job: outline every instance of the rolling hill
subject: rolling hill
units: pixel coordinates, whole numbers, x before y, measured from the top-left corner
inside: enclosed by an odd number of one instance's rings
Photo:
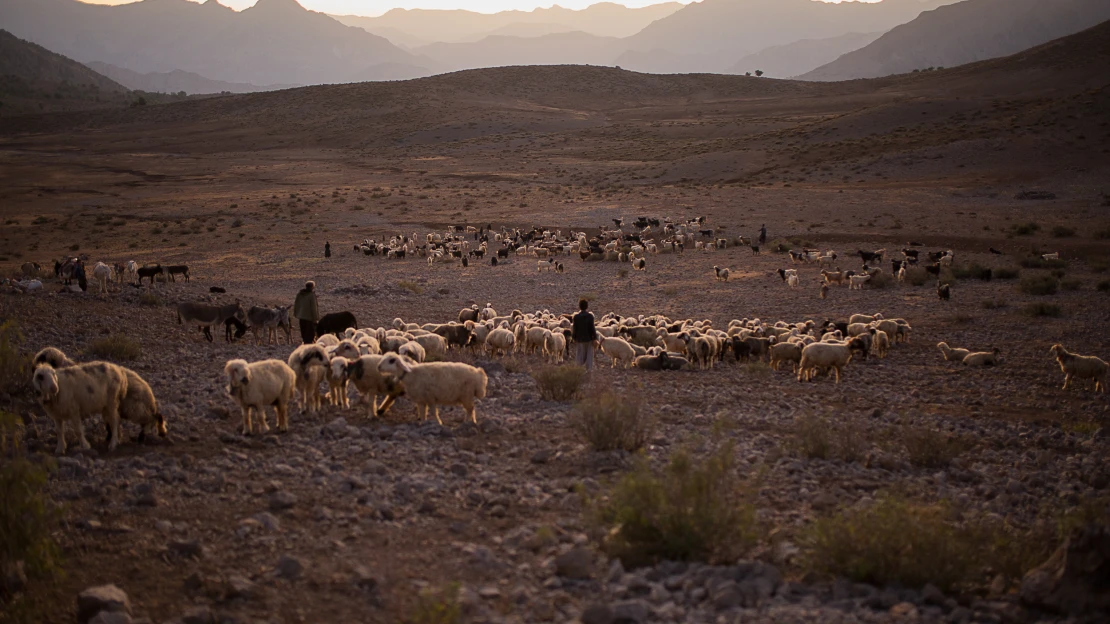
[[[567,32],[534,37],[490,36],[474,43],[437,43],[417,48],[413,51],[433,59],[438,65],[454,70],[511,65],[611,65],[623,48],[622,40],[610,37],[601,37],[581,32]]]
[[[848,52],[862,48],[877,39],[882,33],[849,33],[841,36],[824,39],[807,39],[783,45],[770,47],[740,59],[727,73],[740,74],[762,70],[767,77],[781,78],[790,78],[810,71]]]
[[[281,85],[259,86],[247,83],[235,83],[212,80],[195,73],[176,70],[169,72],[143,74],[108,64],[96,61],[85,64],[96,72],[108,77],[130,89],[156,93],[177,93],[183,91],[189,94],[250,93],[288,88],[293,85]]]
[[[79,110],[119,104],[127,100],[128,94],[127,88],[77,62],[32,43],[20,39],[5,30],[0,31],[0,113],[6,116],[26,112],[37,112]]]
[[[82,62],[103,62],[140,73],[189,71],[213,80],[257,84],[312,84],[346,82],[355,76],[374,77],[374,67],[389,66],[391,75],[412,78],[432,73],[431,62],[396,47],[384,39],[357,28],[346,26],[323,14],[306,10],[294,0],[260,0],[252,7],[237,13],[213,0],[199,4],[185,0],[147,0],[116,6],[89,5],[73,0],[0,0],[0,20],[12,33]]]
[[[1007,55],[1083,30],[1110,18],[1110,2],[1103,0],[967,0],[923,13],[912,22],[896,27],[866,47],[856,50],[799,77],[804,80],[829,81],[876,77],[935,67],[949,67]]]

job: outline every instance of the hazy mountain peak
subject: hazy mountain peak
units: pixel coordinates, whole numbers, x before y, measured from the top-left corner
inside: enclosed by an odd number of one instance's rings
[[[308,12],[297,0],[258,0],[254,6],[245,10],[249,11],[252,10],[260,12],[272,12],[295,13]]]
[[[222,10],[233,11],[233,9],[222,4],[217,0],[206,0],[201,5],[210,9],[217,9]]]

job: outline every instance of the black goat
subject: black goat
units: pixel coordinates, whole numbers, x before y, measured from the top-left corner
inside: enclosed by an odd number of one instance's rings
[[[943,284],[938,281],[937,292],[938,296],[940,300],[946,301],[950,300],[951,292],[949,284]]]

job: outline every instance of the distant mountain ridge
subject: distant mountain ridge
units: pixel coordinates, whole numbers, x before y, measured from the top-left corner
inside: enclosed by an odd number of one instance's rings
[[[759,70],[764,72],[767,77],[780,78],[790,78],[810,71],[848,52],[859,49],[876,40],[882,33],[849,33],[836,37],[821,39],[806,39],[787,44],[770,47],[742,58],[727,73],[742,74]]]
[[[923,13],[915,20],[894,28],[870,44],[800,76],[801,80],[830,81],[877,77],[933,67],[951,67],[982,60],[1010,55],[1083,30],[1110,19],[1110,0],[967,0]]]
[[[227,92],[234,93],[251,93],[289,88],[295,85],[274,85],[260,86],[247,83],[237,83],[213,80],[192,72],[177,70],[166,72],[140,73],[98,61],[86,63],[88,67],[130,89],[158,93],[177,93],[183,91],[189,94],[215,94]]]
[[[0,21],[15,34],[81,62],[102,62],[141,73],[192,72],[213,80],[255,84],[311,84],[349,82],[356,75],[369,80],[388,67],[389,76],[411,78],[435,73],[433,64],[359,28],[345,26],[326,15],[304,9],[294,0],[259,0],[253,7],[237,12],[212,0],[199,4],[185,0],[147,0],[115,6],[85,4],[74,0],[0,0]]]
[[[512,10],[489,14],[463,10],[393,9],[378,17],[344,16],[334,14],[335,19],[347,25],[360,27],[374,34],[398,39],[395,43],[411,47],[433,43],[457,43],[476,42],[490,35],[522,36],[527,37],[564,32],[579,31],[602,37],[628,37],[638,32],[653,21],[664,18],[683,8],[682,4],[675,2],[660,3],[640,8],[632,8],[610,2],[601,2],[580,10],[567,9],[557,5],[528,11]]]

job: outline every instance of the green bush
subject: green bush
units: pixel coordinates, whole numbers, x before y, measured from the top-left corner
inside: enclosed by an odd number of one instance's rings
[[[457,624],[462,622],[462,609],[459,598],[460,588],[460,583],[452,583],[446,587],[438,591],[427,589],[420,593],[412,615],[408,620],[409,624]]]
[[[118,361],[129,361],[137,359],[142,356],[142,348],[138,342],[122,334],[113,334],[105,338],[93,342],[87,350],[88,355],[99,358]]]
[[[737,475],[734,464],[735,451],[732,444],[726,444],[717,451],[699,462],[686,449],[675,452],[664,470],[659,475],[652,471],[646,459],[641,458],[633,470],[618,482],[606,498],[594,501],[590,508],[594,522],[607,532],[603,548],[610,556],[620,558],[626,567],[636,567],[663,560],[717,562],[733,562],[758,542],[762,534],[750,491]]]
[[[404,290],[406,290],[416,295],[422,294],[425,290],[419,284],[413,281],[406,280],[402,280],[398,282],[398,287]]]
[[[1053,237],[1062,238],[1074,237],[1077,231],[1073,228],[1057,225],[1052,228],[1051,233]]]
[[[1054,276],[1041,274],[1028,276],[1021,279],[1019,286],[1020,291],[1028,295],[1041,296],[1054,295],[1057,291],[1058,285],[1058,281]]]
[[[803,457],[819,459],[836,459],[848,462],[856,461],[866,453],[870,445],[865,429],[854,419],[839,420],[835,421],[817,415],[807,415],[795,419],[790,444],[790,448]]]
[[[611,392],[603,392],[584,399],[577,404],[570,420],[571,425],[578,435],[596,451],[621,450],[633,452],[643,447],[650,439],[653,427],[653,419],[640,413],[640,402],[636,397],[622,395]]]
[[[544,400],[555,401],[568,401],[577,396],[586,375],[586,369],[581,366],[568,364],[561,366],[545,366],[533,372],[532,376],[536,383],[541,396]]]
[[[915,503],[896,496],[883,496],[872,506],[842,510],[832,516],[820,518],[812,524],[805,537],[810,554],[809,565],[815,571],[879,585],[895,583],[918,588],[930,582],[946,592],[981,582],[988,570],[1015,579],[1045,559],[1054,544],[1042,536],[1016,530],[1000,521],[970,519],[958,524],[953,520],[955,516],[947,505]]]
[[[1022,311],[1027,315],[1033,317],[1061,317],[1062,311],[1059,305],[1046,303],[1034,303],[1026,306]]]
[[[61,552],[53,537],[53,532],[60,517],[59,510],[53,506],[44,490],[52,464],[34,463],[21,456],[20,443],[22,424],[18,417],[0,411],[0,439],[4,440],[0,459],[0,522],[0,573],[0,597],[14,588],[5,587],[9,572],[21,569],[28,579],[43,579],[60,572]]]
[[[0,325],[0,389],[8,394],[15,394],[27,388],[30,375],[30,358],[20,352],[23,337],[15,321],[9,320]]]

